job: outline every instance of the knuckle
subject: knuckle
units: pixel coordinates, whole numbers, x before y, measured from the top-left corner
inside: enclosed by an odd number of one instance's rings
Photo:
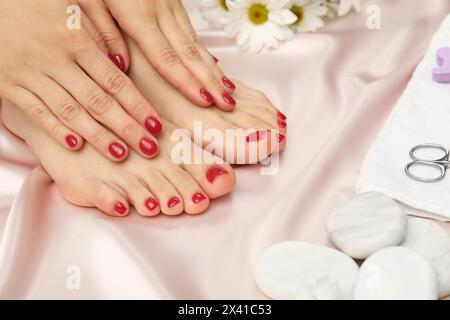
[[[103,33],[97,30],[96,30],[92,36],[92,37],[94,41],[98,46],[101,45],[105,45],[105,41],[106,41],[103,35]]]
[[[101,34],[103,40],[107,45],[109,44],[113,44],[118,41],[118,38],[117,38],[115,33],[110,31],[104,31],[99,33]]]
[[[89,110],[95,114],[95,115],[100,116],[104,114],[107,110],[110,104],[110,97],[106,94],[102,92],[98,92],[89,96],[87,102],[88,100],[88,106]]]
[[[199,44],[200,42],[200,40],[197,34],[194,30],[190,30],[192,31],[189,31],[188,38],[195,44]]]
[[[91,141],[94,146],[98,146],[102,145],[103,141],[105,140],[105,136],[103,132],[102,131],[97,129],[91,135]]]
[[[58,137],[60,132],[61,132],[62,127],[61,125],[57,123],[57,124],[52,125],[49,129],[48,131],[51,136],[54,137]]]
[[[126,76],[122,73],[118,71],[111,71],[107,73],[105,81],[106,87],[107,90],[111,93],[115,94],[120,93],[124,89],[127,84],[127,80]]]
[[[207,80],[211,85],[217,88],[221,88],[222,86],[220,82],[217,78],[213,73],[209,73]]]
[[[161,59],[164,64],[171,66],[176,64],[180,62],[180,60],[178,56],[173,49],[169,48],[166,48],[161,51]]]
[[[61,106],[59,114],[63,121],[70,122],[74,120],[79,114],[81,110],[77,105],[71,102],[67,102],[69,103],[66,103]]]
[[[40,122],[42,122],[46,120],[48,116],[49,112],[46,107],[42,104],[41,103],[37,103],[32,105],[31,105],[29,109],[29,113],[30,117]]]
[[[139,130],[139,125],[138,127],[137,123],[132,122],[128,122],[130,123],[126,124],[122,131],[123,138],[124,137],[132,137],[136,136]]]
[[[185,54],[188,59],[197,61],[201,59],[200,53],[194,45],[188,45],[185,50]]]
[[[128,108],[128,110],[129,114],[133,115],[137,115],[146,114],[144,113],[148,112],[148,106],[145,100],[141,100],[133,106]]]

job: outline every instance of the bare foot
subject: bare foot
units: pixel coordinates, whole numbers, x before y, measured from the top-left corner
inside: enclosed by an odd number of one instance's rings
[[[115,163],[108,160],[87,143],[83,149],[75,153],[66,149],[53,140],[49,135],[39,128],[18,108],[4,101],[1,111],[4,125],[15,134],[25,140],[59,188],[64,198],[75,205],[87,207],[96,207],[110,216],[126,216],[130,211],[130,203],[134,206],[139,214],[146,216],[154,216],[161,212],[168,215],[177,215],[184,211],[191,214],[199,214],[207,209],[211,199],[219,197],[231,191],[235,183],[235,175],[233,169],[215,156],[203,150],[189,141],[192,153],[201,153],[206,163],[176,165],[169,156],[175,145],[169,138],[176,126],[166,121],[164,131],[159,140],[160,152],[155,159],[146,159],[132,151],[125,163]]]

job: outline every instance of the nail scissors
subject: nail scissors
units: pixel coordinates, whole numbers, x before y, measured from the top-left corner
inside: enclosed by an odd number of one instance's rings
[[[429,183],[434,183],[439,181],[443,179],[446,173],[447,168],[450,166],[449,155],[450,153],[448,149],[443,146],[438,144],[427,143],[425,144],[421,144],[414,147],[410,150],[409,154],[413,161],[407,164],[405,168],[405,172],[408,177],[417,181]],[[437,170],[439,173],[439,175],[434,177],[424,177],[413,173],[412,169],[419,166],[432,168]],[[422,149],[426,149],[436,151],[440,153],[440,155],[430,158],[420,157],[417,155],[417,151]]]

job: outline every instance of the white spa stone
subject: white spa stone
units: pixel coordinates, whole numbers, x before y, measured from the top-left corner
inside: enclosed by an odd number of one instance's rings
[[[436,300],[438,296],[438,284],[436,275],[434,269],[425,257],[410,249],[403,247],[389,247],[381,250],[375,253],[365,260],[360,269],[358,278],[354,292],[354,299],[359,300]]]
[[[257,260],[255,271],[256,282],[261,290],[268,296],[274,299],[306,299],[310,300],[351,299],[358,272],[358,266],[351,258],[336,250],[325,247],[297,241],[288,241],[273,245],[264,251]]]
[[[397,245],[401,243],[406,235],[407,225],[407,215],[397,203],[397,202],[386,196],[380,193],[374,192],[359,195],[337,210],[331,215],[327,223],[327,229],[329,238],[335,245],[339,249],[350,256],[356,259],[364,259],[373,253],[383,248]]]
[[[450,295],[450,237],[444,229],[434,222],[422,218],[408,217],[408,231],[405,239],[401,245],[417,252],[424,256],[431,264],[434,268],[436,272],[438,280],[438,293],[441,298]]]

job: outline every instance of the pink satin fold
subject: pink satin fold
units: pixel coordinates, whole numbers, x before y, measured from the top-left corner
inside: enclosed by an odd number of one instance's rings
[[[221,65],[229,77],[238,79],[263,91],[288,117],[288,145],[281,157],[279,174],[263,177],[258,166],[237,167],[238,182],[232,194],[216,201],[204,215],[195,216],[143,218],[134,213],[124,219],[110,218],[96,210],[76,207],[65,202],[54,184],[40,167],[33,169],[34,158],[23,143],[0,127],[0,298],[76,299],[81,298],[209,299],[222,298],[265,298],[256,286],[253,275],[254,260],[264,248],[278,241],[293,239],[328,245],[325,227],[326,219],[333,210],[354,194],[353,188],[363,159],[370,145],[398,99],[441,21],[450,11],[450,2],[446,0],[381,0],[368,2],[360,15],[353,14],[331,22],[318,33],[300,35],[277,50],[255,55],[240,52],[222,32],[206,29],[192,0],[186,3],[202,39],[212,53],[218,57]],[[370,4],[379,4],[382,15],[382,30],[367,30],[365,8]],[[81,288],[75,291],[67,285],[72,266],[79,267]],[[441,224],[449,231],[450,225]]]

